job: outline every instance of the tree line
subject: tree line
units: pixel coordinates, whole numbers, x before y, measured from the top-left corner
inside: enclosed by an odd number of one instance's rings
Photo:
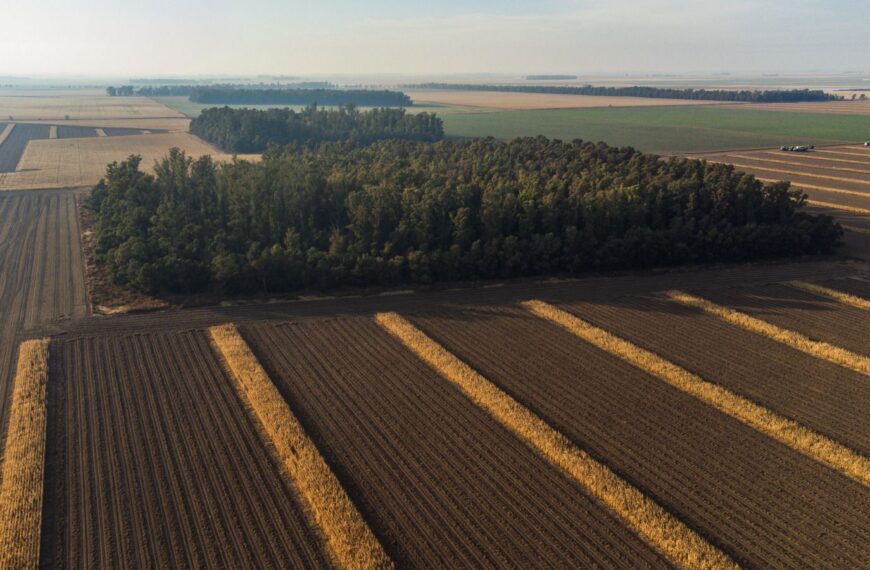
[[[803,213],[806,196],[783,182],[769,186],[729,166],[685,159],[662,159],[630,149],[578,141],[563,142],[537,137],[504,142],[488,139],[429,143],[389,140],[363,146],[348,141],[271,148],[258,164],[238,160],[218,166],[208,157],[194,159],[175,149],[155,165],[154,175],[141,171],[139,156],[111,164],[87,201],[96,218],[96,258],[116,284],[152,293],[210,291],[275,293],[314,288],[428,283],[450,280],[515,277],[608,268],[630,268],[758,259],[777,256],[832,252],[841,239],[842,229],[829,217]]]
[[[193,84],[173,84],[160,85],[146,85],[138,87],[131,85],[116,87],[111,86],[106,88],[108,96],[141,96],[154,97],[177,96],[190,96],[194,90],[204,86]],[[329,82],[321,81],[311,82],[279,83],[237,84],[214,84],[207,87],[225,90],[246,90],[305,89],[318,89],[323,90],[334,89],[335,85]]]
[[[810,102],[842,100],[842,97],[819,90],[800,89],[784,90],[720,90],[667,88],[640,86],[625,87],[583,86],[508,85],[493,85],[435,83],[413,84],[405,88],[469,91],[508,92],[551,94],[601,96],[620,96],[631,97],[740,102],[772,103],[789,102]]]
[[[301,111],[282,109],[255,110],[251,109],[234,109],[227,107],[206,109],[190,123],[190,132],[231,153],[261,153],[271,145],[281,145],[311,143],[326,141],[350,140],[360,144],[368,144],[374,141],[388,138],[431,142],[443,139],[444,131],[441,119],[430,113],[407,114],[403,108],[379,108],[362,111],[353,106],[325,109],[310,105]]]
[[[304,105],[317,104],[327,106],[355,105],[373,107],[404,107],[411,106],[413,102],[409,96],[402,92],[385,90],[345,89],[304,89],[300,88],[282,89],[257,89],[210,87],[195,87],[190,94],[190,102],[226,105],[234,104],[281,105]]]

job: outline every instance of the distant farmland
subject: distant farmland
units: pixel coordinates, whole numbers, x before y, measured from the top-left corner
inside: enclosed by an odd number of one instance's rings
[[[460,137],[491,136],[502,139],[539,135],[566,140],[577,138],[606,142],[612,145],[629,145],[645,151],[667,154],[748,148],[773,147],[785,144],[832,144],[862,141],[870,137],[870,116],[743,109],[738,105],[723,107],[697,105],[691,106],[503,111],[461,112],[438,111],[444,120],[446,135]]]

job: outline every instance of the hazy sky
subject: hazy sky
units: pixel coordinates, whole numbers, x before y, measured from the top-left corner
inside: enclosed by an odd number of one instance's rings
[[[291,1],[271,0],[2,0],[3,30],[0,34],[0,74],[37,74],[74,73],[129,76],[151,74],[281,73],[288,74],[352,73],[551,72],[595,73],[752,71],[767,72],[870,70],[870,0],[485,0],[374,0],[354,2],[347,0]]]

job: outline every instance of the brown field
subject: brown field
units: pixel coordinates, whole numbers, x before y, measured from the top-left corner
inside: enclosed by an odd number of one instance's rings
[[[0,90],[0,119],[5,120],[11,116],[16,121],[34,121],[47,120],[56,121],[68,119],[74,121],[105,119],[184,118],[182,115],[147,97],[109,97],[103,91],[90,90],[6,90]]]
[[[673,99],[663,99],[632,97],[618,97],[504,92],[431,90],[433,91],[407,91],[417,105],[452,105],[509,110],[554,109],[609,107],[631,107],[705,105],[716,104],[716,102]]]
[[[114,161],[120,161],[135,153],[143,157],[142,167],[148,170],[173,147],[181,148],[191,156],[211,155],[218,161],[232,160],[232,156],[221,152],[189,133],[175,132],[159,134],[71,139],[37,140],[30,142],[18,164],[17,171],[0,175],[0,190],[94,186],[104,175],[106,165]],[[241,155],[241,159],[256,159],[258,155]]]
[[[870,264],[839,259],[559,279],[524,280],[496,287],[164,310],[147,314],[92,316],[87,303],[74,191],[0,193],[0,412],[5,435],[20,341],[50,336],[40,567],[327,567],[342,564],[329,535],[343,527],[323,517],[337,512],[330,497],[345,496],[344,508],[357,512],[355,536],[373,536],[386,555],[370,565],[406,567],[702,567],[733,562],[744,567],[870,568],[870,485],[860,476],[870,454],[870,384],[867,372],[790,343],[789,336],[763,334],[698,307],[675,302],[665,294],[676,289],[859,359],[870,359],[870,320],[864,302],[870,300]],[[213,346],[207,328],[235,322],[250,350],[236,371],[223,349]],[[694,536],[723,558],[675,555],[684,536]],[[377,323],[380,313],[392,313],[425,338],[392,334]],[[584,325],[572,329],[532,310],[536,298]],[[319,473],[333,473],[332,484],[315,477],[299,484],[312,448],[322,460]],[[268,410],[290,411],[298,429],[286,436],[291,423]],[[17,457],[4,436],[4,463]],[[849,470],[837,457],[852,457],[859,470]],[[25,488],[4,477],[0,487]]]
[[[190,119],[185,117],[168,117],[166,118],[140,118],[79,120],[71,119],[67,121],[63,120],[28,120],[27,123],[38,124],[44,124],[101,128],[119,128],[148,129],[187,132],[190,123]]]

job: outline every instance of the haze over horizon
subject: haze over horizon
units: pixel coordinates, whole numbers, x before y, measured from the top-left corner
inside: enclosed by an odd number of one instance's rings
[[[533,0],[528,2],[485,0],[427,2],[374,0],[363,5],[346,0],[307,2],[264,0],[247,3],[193,0],[181,4],[164,0],[135,4],[129,0],[94,0],[86,5],[68,0],[51,0],[37,3],[20,2],[4,7],[6,27],[0,39],[0,75],[81,74],[130,76],[160,74],[411,74],[560,72],[569,73],[680,73],[719,72],[790,73],[824,71],[868,70],[870,58],[870,11],[862,0],[698,0]]]

